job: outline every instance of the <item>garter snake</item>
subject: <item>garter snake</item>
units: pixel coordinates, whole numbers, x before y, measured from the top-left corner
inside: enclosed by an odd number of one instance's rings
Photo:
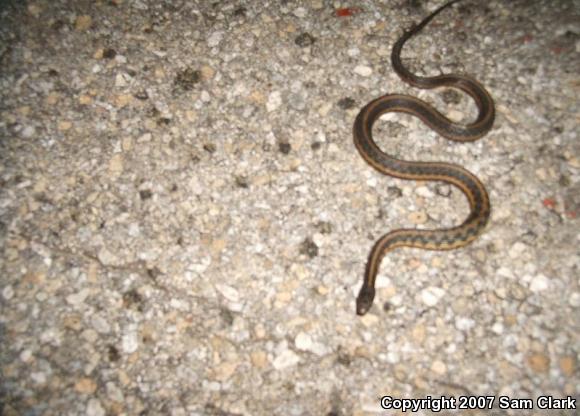
[[[395,71],[402,80],[413,86],[424,89],[430,89],[438,87],[451,87],[463,91],[473,99],[478,109],[478,117],[470,124],[461,124],[453,122],[427,103],[411,96],[396,94],[388,94],[373,100],[363,107],[356,118],[353,129],[355,145],[364,160],[374,168],[385,175],[408,180],[433,181],[440,181],[448,183],[460,189],[468,199],[471,212],[461,225],[445,229],[399,229],[386,233],[374,244],[367,261],[363,284],[357,297],[356,308],[357,315],[364,315],[371,308],[375,295],[375,283],[381,261],[388,252],[400,247],[408,247],[432,250],[449,250],[462,247],[472,242],[483,230],[490,216],[490,202],[485,188],[478,178],[461,166],[440,162],[420,162],[399,160],[383,152],[374,141],[372,134],[372,126],[382,114],[389,112],[400,112],[416,116],[429,127],[445,138],[455,141],[466,142],[477,140],[486,134],[492,127],[495,115],[494,104],[492,98],[482,85],[471,77],[455,74],[446,74],[430,77],[416,76],[403,66],[400,56],[405,42],[422,30],[435,16],[448,7],[461,0],[453,0],[438,8],[410,30],[405,32],[392,49],[391,62]]]

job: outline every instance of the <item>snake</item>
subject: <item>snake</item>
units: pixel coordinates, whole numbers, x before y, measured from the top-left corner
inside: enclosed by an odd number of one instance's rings
[[[493,125],[495,116],[494,102],[487,90],[475,79],[466,75],[453,73],[427,77],[417,76],[407,69],[401,61],[401,54],[404,44],[419,32],[436,16],[444,10],[460,0],[452,0],[439,7],[418,24],[406,31],[394,44],[391,55],[391,63],[394,70],[401,79],[412,86],[423,89],[447,87],[462,91],[472,98],[478,110],[477,118],[469,123],[458,123],[450,120],[431,105],[412,96],[399,94],[388,94],[372,100],[361,109],[355,120],[353,128],[354,143],[362,158],[372,167],[381,173],[389,176],[406,180],[423,181],[440,181],[458,188],[467,198],[470,209],[469,216],[459,225],[451,228],[429,229],[396,229],[385,234],[376,241],[369,254],[364,274],[363,283],[356,300],[356,314],[361,316],[366,314],[372,306],[375,295],[375,285],[381,261],[387,253],[401,247],[407,247],[431,250],[449,250],[461,248],[471,243],[481,234],[489,220],[491,209],[489,197],[485,187],[477,177],[462,166],[443,162],[407,161],[398,159],[382,151],[373,139],[372,128],[376,121],[387,112],[405,113],[417,117],[431,129],[447,139],[458,142],[471,142],[481,138],[489,132]]]

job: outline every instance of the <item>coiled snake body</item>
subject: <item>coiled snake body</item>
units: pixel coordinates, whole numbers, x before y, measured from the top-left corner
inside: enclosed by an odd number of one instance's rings
[[[426,181],[441,181],[446,182],[460,189],[467,197],[470,207],[470,214],[461,225],[452,228],[429,230],[407,229],[397,229],[386,234],[377,241],[370,252],[365,271],[363,284],[357,297],[356,308],[357,315],[364,315],[371,308],[375,294],[375,282],[381,261],[385,254],[398,247],[410,247],[433,250],[448,250],[462,247],[470,243],[482,232],[490,216],[490,202],[485,188],[478,178],[465,169],[457,165],[440,162],[420,162],[399,160],[383,152],[377,145],[372,136],[372,126],[382,114],[389,112],[402,112],[418,117],[429,127],[448,139],[461,142],[475,141],[485,135],[492,127],[495,115],[494,104],[492,98],[482,85],[474,79],[465,75],[447,74],[431,77],[420,77],[413,74],[403,66],[400,56],[404,43],[420,31],[438,14],[444,9],[461,0],[452,0],[437,9],[416,26],[404,34],[394,45],[391,56],[392,65],[397,74],[406,82],[419,88],[428,89],[439,87],[450,87],[459,89],[471,96],[478,108],[478,116],[475,121],[465,125],[454,123],[427,103],[411,96],[394,94],[385,95],[372,101],[362,108],[355,120],[353,131],[355,145],[362,157],[373,167],[383,174],[403,179]]]

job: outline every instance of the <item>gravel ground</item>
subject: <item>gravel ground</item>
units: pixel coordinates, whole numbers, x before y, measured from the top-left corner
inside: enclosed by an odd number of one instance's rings
[[[362,319],[355,315],[354,303],[370,247],[383,232],[403,226],[442,227],[460,223],[469,210],[461,192],[442,184],[401,181],[378,174],[355,151],[351,129],[358,110],[371,99],[388,92],[408,93],[427,100],[459,121],[475,115],[474,103],[456,91],[421,91],[403,84],[389,65],[390,48],[403,31],[439,5],[440,1],[229,1],[177,0],[0,1],[0,322],[3,414],[8,415],[394,415],[400,412],[380,409],[380,396],[405,397],[491,395],[534,399],[541,395],[580,396],[580,232],[580,149],[579,132],[580,1],[465,1],[444,12],[404,49],[403,60],[416,73],[464,72],[473,75],[487,87],[497,104],[497,121],[488,136],[471,144],[448,143],[413,118],[387,114],[374,130],[385,151],[413,160],[443,160],[464,165],[486,183],[494,209],[485,233],[470,247],[446,253],[401,249],[383,259],[374,309]],[[533,410],[470,411],[460,414],[545,415],[536,405]],[[577,409],[549,413],[576,416]]]

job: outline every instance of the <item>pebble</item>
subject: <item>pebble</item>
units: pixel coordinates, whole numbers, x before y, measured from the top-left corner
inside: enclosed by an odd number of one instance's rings
[[[224,382],[231,378],[234,373],[239,366],[239,362],[235,361],[230,361],[228,362],[224,362],[220,364],[213,368],[213,373],[214,377],[217,381]]]
[[[89,296],[91,292],[92,291],[88,288],[84,288],[78,292],[67,296],[66,299],[67,303],[74,306],[78,306],[84,303],[85,301]]]
[[[97,388],[97,385],[92,379],[88,378],[82,378],[76,382],[74,386],[74,389],[78,392],[84,394],[91,394],[95,392]]]
[[[441,361],[437,360],[432,363],[431,367],[431,371],[439,376],[444,376],[447,372],[447,366]]]
[[[520,242],[516,242],[509,250],[509,254],[512,259],[519,259],[522,255],[524,252],[528,250],[528,248],[526,244]]]
[[[529,287],[531,291],[537,293],[546,290],[550,287],[550,279],[549,279],[545,276],[541,274],[540,275],[534,276],[530,282],[530,283]]]
[[[303,7],[299,7],[295,9],[293,13],[296,17],[301,18],[305,18],[307,15],[307,10]]]
[[[103,334],[108,334],[111,330],[109,323],[105,320],[105,318],[98,314],[92,315],[91,322],[91,323],[93,327],[98,333]]]
[[[427,307],[432,307],[439,303],[440,300],[445,296],[446,292],[444,289],[436,287],[430,286],[432,287],[428,287],[421,291],[421,300]]]
[[[14,294],[14,290],[12,286],[10,285],[8,285],[2,289],[2,295],[4,299],[8,301],[9,300],[13,298]]]
[[[240,301],[240,295],[238,290],[230,286],[229,286],[222,284],[215,284],[216,288],[228,301],[236,303]]]
[[[580,292],[572,292],[569,296],[568,301],[569,305],[573,307],[574,308],[580,308]]]
[[[418,212],[413,212],[407,215],[410,222],[417,225],[426,223],[428,218],[427,213],[423,211],[416,211]]]
[[[268,99],[266,104],[266,108],[268,112],[272,112],[278,109],[279,109],[282,104],[282,97],[280,92],[278,91],[273,91],[273,92],[269,94]]]
[[[107,414],[106,413],[101,403],[98,399],[94,398],[92,398],[87,401],[86,411],[85,411],[87,416],[104,416]]]
[[[360,65],[359,65],[354,68],[354,72],[358,75],[359,75],[363,77],[369,77],[372,73],[373,72],[371,67]]]
[[[80,15],[82,16],[78,16],[75,22],[75,29],[79,31],[85,31],[89,29],[91,29],[90,28],[92,24],[92,20],[91,16],[87,15]]]
[[[564,376],[568,377],[572,377],[575,374],[577,365],[576,358],[573,356],[564,356],[566,357],[561,357],[559,361],[559,365],[560,369]]]
[[[224,34],[224,33],[220,31],[216,31],[216,32],[211,33],[207,40],[208,46],[211,48],[217,47],[221,42],[223,38]]]
[[[138,350],[139,346],[139,342],[137,332],[133,330],[131,330],[122,335],[122,347],[123,351],[127,354],[131,354]]]
[[[476,322],[472,319],[464,317],[457,317],[455,320],[455,327],[459,330],[465,332],[466,332],[474,328],[476,324]]]
[[[547,373],[550,367],[550,360],[548,356],[542,353],[533,353],[535,354],[528,355],[526,359],[528,365],[534,372],[539,373]]]
[[[258,368],[264,368],[268,365],[268,361],[267,354],[263,351],[255,351],[251,353],[251,361],[253,365],[254,366]]]
[[[284,350],[277,355],[274,360],[272,364],[276,370],[280,370],[295,366],[300,362],[300,358],[297,354],[290,350]]]

